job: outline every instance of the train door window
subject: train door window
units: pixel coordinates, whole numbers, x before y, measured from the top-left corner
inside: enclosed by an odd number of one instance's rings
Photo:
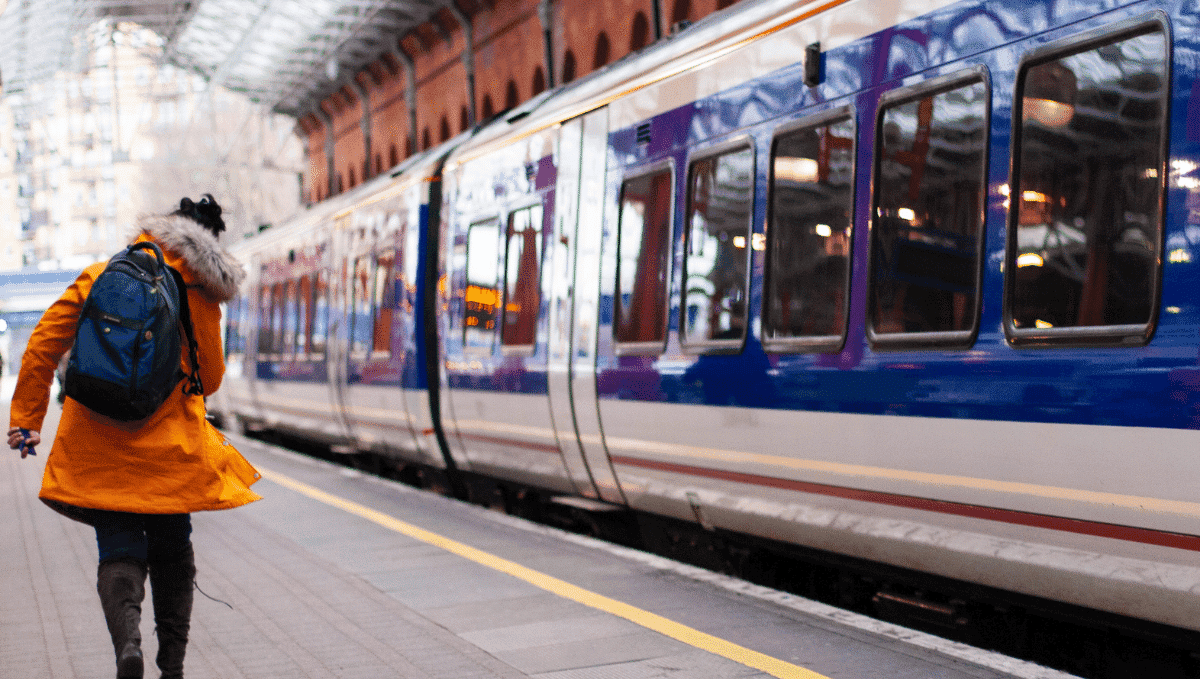
[[[366,354],[370,345],[373,322],[372,308],[373,258],[368,255],[355,258],[351,291],[350,354],[360,356]]]
[[[225,319],[224,338],[224,343],[225,356],[228,357],[236,353],[235,349],[237,328],[237,312],[240,301],[240,297],[235,297],[226,303],[224,309]]]
[[[277,283],[272,287],[271,304],[271,352],[277,360],[282,351],[284,339],[283,327],[284,311],[284,284]]]
[[[323,270],[316,273],[314,291],[314,301],[312,307],[310,350],[317,354],[324,354],[326,349],[328,334],[329,296],[328,273]]]
[[[747,325],[749,266],[752,243],[750,230],[754,199],[754,153],[742,141],[734,149],[721,151],[692,162],[689,168],[687,222],[683,279],[684,295],[681,314],[681,339],[686,348],[703,352],[739,351],[744,341]]]
[[[374,276],[373,293],[374,319],[372,338],[372,354],[385,354],[389,352],[395,305],[394,252],[389,250],[377,256]]]
[[[542,242],[541,234],[543,214],[542,206],[538,205],[514,212],[509,216],[506,237],[504,303],[501,328],[501,342],[506,351],[532,351],[535,344],[540,301]]]
[[[411,301],[415,298],[420,270],[421,255],[420,240],[421,229],[416,226],[420,223],[418,214],[411,214],[404,228],[403,274],[403,296],[405,308],[409,310]]]
[[[285,292],[283,327],[283,341],[282,353],[289,358],[294,358],[296,352],[299,323],[297,285],[295,280],[291,280],[286,283]]]
[[[663,350],[666,335],[669,271],[671,248],[671,217],[673,192],[672,171],[669,166],[659,170],[625,180],[621,190],[617,240],[617,263],[614,320],[615,351],[619,354],[656,354]]]
[[[491,219],[470,225],[467,236],[464,335],[464,346],[466,350],[481,353],[492,353],[499,314],[500,291],[499,286],[500,229],[498,219]]]
[[[989,87],[984,69],[980,68],[887,93],[881,100],[877,122],[868,304],[868,338],[876,348],[965,347],[973,342],[978,326],[983,247],[989,112]]]
[[[272,291],[270,286],[264,285],[259,289],[258,312],[258,327],[257,350],[258,355],[263,356],[269,355],[272,350],[272,333],[271,329],[272,307]]]
[[[839,351],[844,342],[847,322],[855,172],[855,127],[852,109],[839,108],[785,127],[775,138],[772,148],[769,214],[766,236],[766,260],[762,326],[763,346],[768,352]]]
[[[298,302],[297,317],[299,325],[297,331],[297,344],[296,349],[297,357],[307,359],[311,350],[312,326],[312,292],[311,277],[303,274],[298,281]]]
[[[1148,342],[1153,333],[1158,303],[1163,232],[1163,203],[1166,163],[1169,41],[1161,19],[1121,25],[1101,35],[1090,34],[1028,54],[1018,71],[1014,114],[1013,188],[1008,192],[1010,201],[1006,270],[1005,331],[1013,345],[1082,344],[1136,345]]]
[[[227,317],[225,342],[226,350],[226,355],[230,357],[244,355],[246,344],[246,332],[245,315],[248,304],[246,298],[239,295],[230,301],[225,310]]]

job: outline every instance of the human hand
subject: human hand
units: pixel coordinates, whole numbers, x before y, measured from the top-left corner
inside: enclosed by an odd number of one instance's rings
[[[11,449],[20,449],[22,460],[29,455],[36,455],[35,446],[41,443],[40,433],[35,430],[30,430],[17,427],[10,427],[8,431],[8,443]]]

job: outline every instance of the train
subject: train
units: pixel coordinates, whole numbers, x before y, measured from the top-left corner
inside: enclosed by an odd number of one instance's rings
[[[1192,633],[1200,631],[1200,126],[1200,7],[1182,0],[745,0],[575,82],[550,90],[230,248],[249,270],[242,291],[226,308],[227,373],[209,407],[216,417],[245,429],[279,431],[424,469],[495,479],[598,511],[614,508],[881,564]]]

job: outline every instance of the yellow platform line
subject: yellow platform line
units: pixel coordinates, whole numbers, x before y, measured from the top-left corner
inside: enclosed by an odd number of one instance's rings
[[[617,600],[593,592],[395,518],[389,515],[323,491],[282,474],[255,465],[264,478],[318,501],[352,514],[414,539],[440,548],[496,571],[505,573],[558,596],[619,617],[694,647],[729,659],[781,679],[827,679],[823,675],[733,643]]]

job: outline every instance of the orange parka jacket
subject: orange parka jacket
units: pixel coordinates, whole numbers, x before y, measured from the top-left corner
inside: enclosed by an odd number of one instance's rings
[[[201,395],[185,396],[181,384],[153,415],[139,422],[122,422],[103,417],[69,398],[65,402],[52,449],[47,457],[40,498],[66,515],[76,517],[60,505],[139,513],[170,514],[233,508],[261,498],[248,487],[260,477],[257,472],[205,417],[205,403]],[[197,342],[201,378],[206,396],[217,390],[224,374],[220,303],[233,298],[245,273],[239,263],[220,247],[212,233],[189,218],[180,216],[145,216],[140,219],[138,240],[154,240],[163,250],[167,263],[179,270],[185,283]],[[62,355],[70,349],[82,304],[106,262],[89,266],[43,315],[28,341],[11,406],[10,425],[40,431],[47,410],[53,375]],[[187,351],[181,360],[187,370]]]

